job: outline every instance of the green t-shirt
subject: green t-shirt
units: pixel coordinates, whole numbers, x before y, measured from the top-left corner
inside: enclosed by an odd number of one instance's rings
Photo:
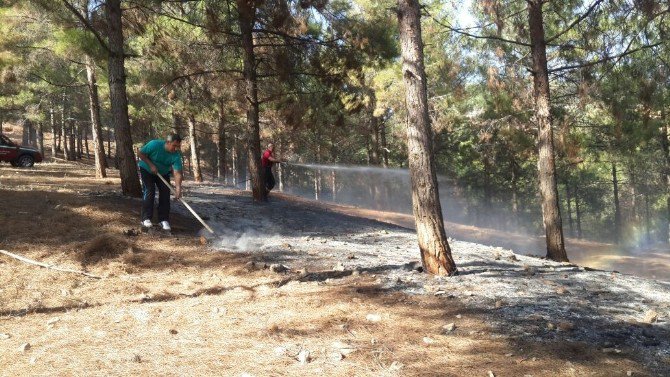
[[[176,151],[172,153],[168,152],[165,148],[165,141],[156,139],[148,142],[139,151],[148,157],[157,168],[160,175],[165,175],[170,173],[170,168],[172,168],[176,171],[182,171],[182,156],[180,151]],[[139,167],[151,173],[151,168],[144,161],[140,160]]]

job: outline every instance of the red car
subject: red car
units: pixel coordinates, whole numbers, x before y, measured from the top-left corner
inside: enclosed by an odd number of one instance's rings
[[[0,161],[9,162],[16,167],[32,167],[35,162],[41,162],[43,158],[42,154],[35,148],[21,146],[13,142],[4,135],[0,135]]]

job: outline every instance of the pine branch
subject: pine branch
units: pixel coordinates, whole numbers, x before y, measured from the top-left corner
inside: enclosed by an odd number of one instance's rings
[[[648,45],[644,45],[637,48],[631,50],[632,41],[631,41],[624,52],[620,54],[611,56],[606,56],[602,58],[595,61],[572,65],[563,66],[555,68],[549,69],[547,73],[553,73],[561,71],[566,70],[581,68],[597,65],[611,60],[620,59],[626,56],[645,49],[650,48],[656,47],[665,43],[666,42],[659,42],[654,44]]]
[[[438,24],[455,33],[469,37],[477,39],[482,39],[495,40],[507,43],[509,43],[526,47],[531,47],[531,44],[519,41],[507,39],[502,37],[481,35],[474,34],[467,32],[462,29],[452,27],[452,26],[445,22],[442,22],[433,17],[433,20]]]
[[[572,29],[591,14],[599,4],[605,0],[596,0],[589,8],[586,12],[581,15],[576,19],[565,29],[552,37],[548,38],[545,42],[548,44],[570,31]]]
[[[91,24],[86,17],[83,16],[76,7],[66,0],[61,0],[67,9],[71,11],[75,16],[75,17],[79,19],[85,27],[87,29],[92,33],[101,45],[107,52],[111,54],[111,51],[106,42],[98,32]]]

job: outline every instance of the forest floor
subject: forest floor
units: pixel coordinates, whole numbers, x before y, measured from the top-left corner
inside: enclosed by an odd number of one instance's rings
[[[352,215],[356,210],[275,194],[267,205],[253,205],[248,194],[216,186],[187,183],[187,199],[223,236],[206,240],[200,227],[178,202],[173,204],[173,237],[139,232],[139,200],[120,196],[118,177],[96,180],[90,166],[79,163],[46,163],[29,170],[0,166],[0,249],[63,267],[82,269],[104,278],[97,279],[32,266],[0,255],[0,375],[257,375],[381,376],[385,375],[508,376],[661,376],[670,374],[670,283],[548,261],[481,244],[450,240],[460,276],[439,279],[417,271],[419,253],[411,229]]]

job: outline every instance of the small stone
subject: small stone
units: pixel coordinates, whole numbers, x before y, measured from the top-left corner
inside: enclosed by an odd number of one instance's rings
[[[457,314],[456,317],[457,319],[461,319],[462,317],[462,315],[461,314]]]
[[[513,353],[508,353],[504,355],[507,357],[512,357],[513,355]]]
[[[35,357],[31,357],[29,361],[30,364],[36,364],[37,360],[37,358]]]
[[[21,352],[25,352],[29,350],[31,347],[30,343],[24,343],[19,347],[19,351]]]
[[[499,309],[503,307],[504,306],[504,302],[501,300],[497,300],[495,303],[495,309]]]
[[[429,337],[423,337],[423,342],[427,344],[431,344],[435,343],[435,340]]]
[[[642,322],[650,324],[657,322],[659,315],[656,311],[652,310],[646,312]]]
[[[342,263],[338,263],[333,267],[333,271],[344,271],[345,269],[345,268]]]
[[[256,268],[256,263],[254,261],[250,261],[245,264],[245,268],[248,272],[255,271],[257,267]]]
[[[355,352],[357,349],[353,346],[349,344],[338,341],[332,343],[332,348],[340,353],[345,356]]]
[[[546,330],[552,331],[556,329],[556,326],[552,323],[547,323],[546,328],[548,329]]]
[[[178,331],[174,329],[171,329],[169,330],[170,334],[174,335],[178,334]]]
[[[353,260],[351,259],[356,259],[358,258],[354,255],[356,254],[351,254],[347,256],[347,259]]]
[[[310,362],[311,360],[310,352],[307,350],[301,350],[298,355],[298,360],[301,364],[305,364]]]
[[[556,289],[556,293],[560,295],[564,295],[568,293],[567,289],[563,287],[559,287]]]
[[[53,325],[61,320],[60,319],[59,317],[55,317],[53,318],[52,318],[47,321],[47,325]]]
[[[361,271],[359,267],[356,267],[352,272],[352,276],[359,276],[361,273]]]
[[[445,295],[446,293],[446,292],[442,290],[439,290],[435,292],[434,295],[436,296]]]
[[[448,324],[443,326],[443,329],[447,332],[451,332],[455,330],[456,328],[456,327],[455,323],[450,323]]]
[[[629,370],[626,372],[626,375],[630,377],[631,376],[633,375],[633,372]]]
[[[203,244],[203,246],[208,244],[209,242],[207,238],[203,236],[200,236],[199,241],[202,246]]]
[[[2,333],[0,333],[0,340],[6,340],[11,338],[12,337],[8,334]]]
[[[343,353],[337,352],[331,352],[329,355],[329,359],[331,359],[333,361],[341,361],[344,357],[345,356],[341,354]]]
[[[288,350],[284,347],[278,346],[280,347],[275,347],[274,350],[273,349],[275,355],[279,357],[286,355],[287,351]]]
[[[488,373],[488,377],[495,377],[495,374],[491,371],[489,369]]]
[[[401,370],[404,366],[404,364],[397,361],[393,361],[389,367],[389,371],[397,371]]]
[[[366,320],[372,322],[380,322],[381,320],[381,316],[378,314],[371,314],[373,313],[366,315]]]
[[[299,275],[303,275],[303,276],[308,274],[308,272],[307,268],[302,268],[297,271],[297,272]]]
[[[281,264],[271,264],[270,267],[271,272],[280,273],[287,271],[288,269],[289,268]]]

